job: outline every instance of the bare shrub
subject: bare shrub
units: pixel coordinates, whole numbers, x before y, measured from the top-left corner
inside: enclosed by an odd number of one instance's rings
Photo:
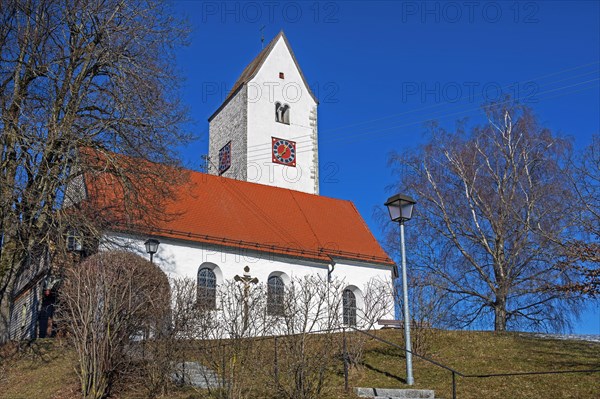
[[[164,274],[160,269],[142,258],[131,253],[118,251],[100,253],[67,270],[61,296],[61,305],[60,312],[64,325],[68,328],[69,336],[78,356],[78,373],[83,397],[87,399],[100,399],[109,394],[116,378],[126,372],[132,361],[143,359],[142,347],[134,341],[143,339],[158,338],[167,327],[166,320],[169,293]]]
[[[393,309],[394,303],[393,287],[391,278],[386,280],[378,278],[374,278],[367,282],[363,289],[363,308],[358,321],[359,328],[367,330],[372,329],[379,320],[385,317],[391,317],[390,311]]]
[[[363,301],[361,309],[357,315],[357,328],[364,330],[371,330],[381,318],[393,317],[390,312],[393,307],[393,287],[391,279],[386,280],[375,278],[368,281],[363,288]],[[363,334],[355,333],[346,335],[346,347],[349,364],[354,367],[358,366],[363,363],[364,348],[367,342],[370,338]]]
[[[196,281],[190,278],[174,279],[171,284],[173,292],[173,326],[174,334],[178,339],[176,357],[172,360],[181,366],[187,362],[196,362],[216,374],[217,381],[214,381],[215,375],[204,375],[207,393],[212,398],[240,398],[247,397],[247,392],[258,388],[256,382],[257,371],[264,369],[266,362],[261,347],[263,343],[252,338],[264,335],[268,328],[269,319],[266,314],[266,289],[264,285],[249,282],[227,281],[218,286],[216,292],[216,309],[204,307],[198,300]]]
[[[343,283],[338,280],[328,281],[319,275],[311,275],[300,278],[295,278],[286,286],[283,314],[276,318],[273,327],[274,332],[281,336],[276,343],[277,347],[276,367],[273,374],[277,397],[283,397],[292,399],[320,397],[327,390],[326,371],[338,360],[341,349],[339,339],[332,330],[340,326]]]
[[[294,278],[286,282],[281,306],[268,305],[268,286],[262,282],[226,281],[216,288],[216,309],[199,306],[195,279],[185,278],[172,281],[173,330],[178,338],[177,358],[173,362],[183,365],[195,362],[217,374],[205,376],[206,392],[210,398],[273,397],[295,399],[317,398],[327,394],[333,388],[328,379],[332,368],[342,364],[342,295],[346,282],[336,279],[329,281],[325,276],[310,275]],[[357,328],[370,330],[381,317],[388,315],[392,308],[391,281],[372,280],[362,288],[361,309],[357,314]],[[362,334],[347,334],[347,347],[350,359],[355,365],[361,362],[365,339]]]
[[[204,362],[221,371],[222,379],[222,385],[221,389],[227,398],[241,398],[248,397],[248,391],[259,389],[257,376],[264,367],[265,362],[262,358],[261,344],[252,338],[265,335],[270,321],[266,311],[266,284],[232,281],[225,281],[219,288],[217,296],[217,303],[219,307],[218,322],[219,330],[212,334],[219,337],[211,342],[212,347],[205,351]]]
[[[155,316],[157,322],[164,319],[164,325],[161,321],[159,328],[146,330],[152,333],[146,334],[143,339],[133,345],[133,351],[129,354],[131,362],[125,381],[134,383],[138,387],[140,391],[144,392],[146,397],[151,398],[167,394],[169,387],[173,385],[172,377],[174,370],[174,365],[173,360],[179,356],[180,347],[176,344],[178,339],[174,330],[170,327],[169,312],[168,306],[163,308],[162,303]]]
[[[284,297],[283,317],[275,318],[276,322],[273,326],[273,332],[278,335],[289,335],[307,333],[339,327],[341,314],[343,282],[338,280],[327,281],[324,277],[315,274],[293,279],[287,284]]]

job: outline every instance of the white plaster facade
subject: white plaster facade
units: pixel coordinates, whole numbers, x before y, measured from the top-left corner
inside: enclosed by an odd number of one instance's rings
[[[209,173],[218,174],[219,151],[227,142],[232,141],[232,167],[222,176],[263,184],[296,190],[314,194],[319,193],[318,159],[317,102],[306,83],[284,36],[280,34],[275,38],[275,42],[263,62],[250,80],[243,85],[210,119],[209,136],[210,134],[209,157],[213,165]],[[296,166],[291,166],[272,162],[272,137],[294,141],[296,145]],[[277,122],[275,116],[276,103],[289,106],[289,124]]]
[[[208,267],[215,273],[218,285],[228,280],[233,280],[236,275],[243,275],[245,265],[250,267],[250,276],[258,278],[259,283],[266,283],[270,276],[278,274],[286,284],[292,279],[318,274],[325,282],[332,267],[328,263],[256,251],[232,248],[161,237],[158,251],[154,256],[154,262],[171,278],[180,278],[184,277],[196,279],[200,268]],[[363,295],[371,282],[391,282],[393,272],[389,266],[380,265],[343,259],[334,259],[335,265],[331,274],[331,278],[342,282],[343,287],[352,290],[356,296],[359,319],[365,305]],[[104,248],[113,247],[125,248],[147,258],[143,239],[129,234],[117,233],[109,233],[105,235]],[[394,316],[393,306],[390,300],[389,310],[382,318],[391,320]]]

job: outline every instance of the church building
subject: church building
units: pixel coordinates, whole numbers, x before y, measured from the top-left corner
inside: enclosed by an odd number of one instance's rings
[[[345,282],[345,294],[360,311],[364,287],[373,279],[391,281],[395,264],[380,246],[352,202],[319,196],[317,121],[317,100],[310,89],[284,33],[280,32],[243,71],[223,103],[209,119],[209,173],[190,172],[190,188],[167,210],[181,216],[165,223],[154,236],[160,243],[153,260],[171,277],[184,276],[197,278],[198,284],[210,290],[224,281],[243,274],[244,267],[249,266],[250,275],[270,287],[288,284],[290,279],[312,274],[322,275],[324,282],[332,277]],[[112,231],[112,236],[135,246],[142,252],[146,238]],[[393,305],[386,317],[393,318]]]
[[[267,286],[268,290],[282,291],[295,279],[315,274],[325,283],[334,279],[343,283],[344,323],[357,326],[365,303],[364,292],[369,283],[376,280],[391,282],[394,272],[394,263],[378,243],[352,202],[319,195],[318,157],[317,100],[308,85],[285,35],[281,31],[244,70],[223,103],[209,119],[209,165],[207,173],[189,171],[189,181],[178,192],[177,199],[166,203],[165,214],[178,215],[161,222],[148,234],[115,227],[104,233],[104,242],[120,245],[147,257],[145,243],[150,240],[158,245],[152,259],[170,278],[187,277],[197,281],[198,300],[205,309],[219,309],[215,292],[221,284],[244,275]],[[85,180],[81,201],[94,194],[93,179]],[[390,297],[386,318],[394,318],[393,302]],[[99,195],[103,201],[111,202],[110,195]]]
[[[171,277],[183,276],[196,278],[200,288],[210,290],[222,283],[244,273],[244,268],[248,265],[250,275],[271,286],[285,286],[291,279],[311,274],[321,275],[324,281],[333,277],[344,282],[346,295],[356,305],[359,315],[365,286],[374,279],[391,281],[395,264],[380,246],[352,202],[319,196],[317,121],[317,100],[309,87],[285,35],[281,31],[243,71],[223,103],[209,119],[209,173],[190,172],[190,190],[183,190],[178,201],[171,203],[167,211],[180,216],[164,223],[153,234],[160,244],[153,260]],[[120,240],[144,252],[144,242],[148,238],[111,231],[111,238]],[[393,317],[393,307],[387,315]]]

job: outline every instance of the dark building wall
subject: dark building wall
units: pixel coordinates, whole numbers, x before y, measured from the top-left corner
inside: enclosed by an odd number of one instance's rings
[[[11,314],[10,339],[15,340],[24,340],[35,339],[37,336],[37,323],[39,315],[40,299],[40,294],[42,282],[41,279],[29,289],[21,293],[15,300],[13,304],[13,308]]]

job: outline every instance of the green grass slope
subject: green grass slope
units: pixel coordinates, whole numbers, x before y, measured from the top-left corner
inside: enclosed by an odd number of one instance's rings
[[[428,357],[465,374],[486,374],[540,371],[554,371],[600,369],[600,343],[539,338],[527,334],[456,331],[434,331],[429,340]],[[464,399],[574,398],[600,399],[600,372],[599,373],[520,376],[507,377],[469,378],[457,377],[457,398]],[[402,351],[372,340],[367,346],[362,367],[354,370],[350,380],[352,386],[404,387],[405,361]],[[413,358],[416,388],[434,389],[438,397],[451,398],[451,373],[417,358]],[[402,346],[403,336],[399,331],[378,332],[386,339]]]
[[[430,331],[427,349],[428,357],[466,374],[485,374],[532,371],[600,369],[600,343],[539,338],[526,334],[456,331]],[[75,372],[75,356],[72,349],[57,341],[40,340],[18,353],[15,348],[5,348],[0,355],[4,357],[0,367],[0,399],[24,399],[35,398],[66,399],[77,398],[78,384]],[[472,378],[457,378],[459,399],[483,399],[560,398],[595,399],[600,398],[600,373],[539,375],[508,377]],[[350,386],[389,387],[405,388],[405,360],[402,351],[370,338],[366,343],[362,365],[350,369]],[[414,357],[415,388],[435,389],[437,397],[451,399],[451,376],[449,372]],[[352,398],[353,394],[344,395],[343,390],[343,368],[341,364],[330,374],[330,384],[340,387],[332,397],[341,398]],[[376,332],[378,336],[402,346],[403,338],[401,331],[387,330]],[[185,399],[202,398],[203,393],[188,389],[174,390],[169,397]],[[124,399],[132,399],[140,396],[138,392],[125,390],[114,397]]]

